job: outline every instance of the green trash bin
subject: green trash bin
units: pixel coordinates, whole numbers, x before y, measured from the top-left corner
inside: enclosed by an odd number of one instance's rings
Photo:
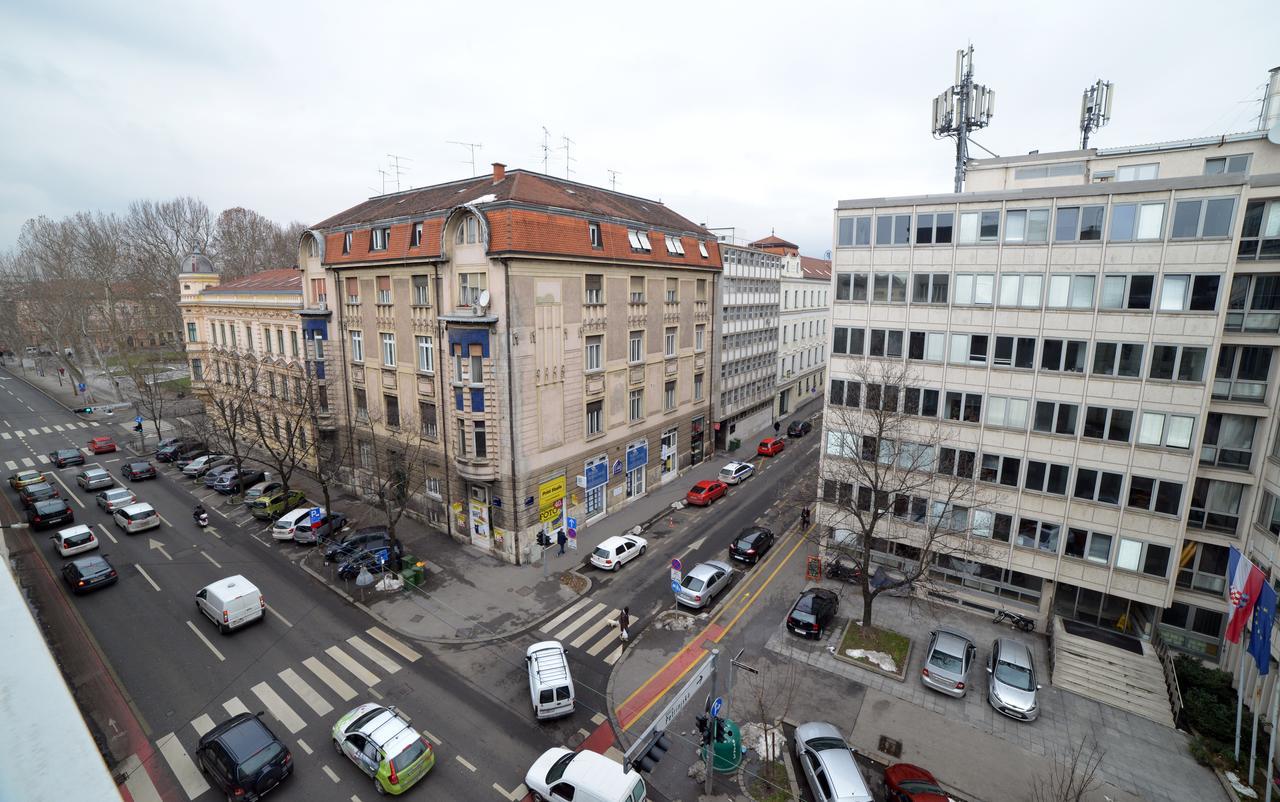
[[[729,439],[728,449],[731,451],[735,451],[740,447],[741,443],[740,439],[736,438]]]
[[[742,760],[741,735],[738,725],[731,719],[721,719],[717,732],[717,736],[713,752],[714,756],[713,767],[714,771],[720,773],[728,773],[736,771]],[[701,756],[705,764],[706,758],[706,748],[702,747]]]
[[[423,584],[425,577],[425,572],[424,563],[415,556],[411,555],[403,555],[401,563],[402,567],[400,575],[405,584],[419,587]]]

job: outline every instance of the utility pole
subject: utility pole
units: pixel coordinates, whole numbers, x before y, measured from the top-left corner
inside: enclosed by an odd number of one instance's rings
[[[715,746],[718,733],[718,717],[714,715],[708,715],[708,743],[706,747],[704,795],[708,796],[712,794],[715,754]],[[719,653],[719,649],[712,649],[710,653],[711,666],[710,681],[710,698],[715,700],[717,692],[717,660]]]
[[[954,137],[956,141],[956,162],[954,178],[954,193],[962,192],[967,163],[970,131],[987,127],[994,112],[994,92],[983,85],[975,84],[973,80],[973,45],[956,52],[955,73],[955,83],[933,100],[933,134],[939,137]]]

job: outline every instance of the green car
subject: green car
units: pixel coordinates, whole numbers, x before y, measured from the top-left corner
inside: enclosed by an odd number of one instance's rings
[[[249,505],[250,512],[256,518],[264,520],[271,520],[294,508],[305,501],[305,493],[300,490],[292,490],[286,495],[283,489],[279,489],[273,492],[260,496]]]
[[[411,725],[408,719],[395,708],[366,702],[340,718],[332,729],[332,741],[335,749],[346,756],[373,779],[375,790],[378,794],[401,794],[410,788],[435,765],[435,755],[431,746]]]

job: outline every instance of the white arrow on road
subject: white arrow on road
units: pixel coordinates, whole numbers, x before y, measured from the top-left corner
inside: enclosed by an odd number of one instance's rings
[[[120,730],[118,725],[112,717],[108,721],[109,726],[115,731],[115,735],[112,736],[113,739],[124,734]]]
[[[172,560],[172,558],[165,549],[163,544],[153,538],[149,538],[149,549],[160,551],[167,559]]]

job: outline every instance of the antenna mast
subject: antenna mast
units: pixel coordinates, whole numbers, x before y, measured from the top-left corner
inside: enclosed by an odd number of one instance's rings
[[[606,169],[610,177],[611,189],[616,191],[617,176],[621,173],[619,171],[611,169]]]
[[[473,143],[458,141],[449,141],[446,143],[458,145],[469,148],[470,156],[469,160],[466,160],[461,163],[469,163],[471,167],[473,178],[476,174],[476,169],[475,154],[476,150],[484,146],[480,143]]]
[[[565,176],[568,180],[572,171],[570,164],[577,159],[570,155],[570,146],[576,143],[567,136],[562,137],[563,144],[560,149],[563,149],[565,153]]]
[[[1113,83],[1098,80],[1094,85],[1084,90],[1082,99],[1080,124],[1081,138],[1080,149],[1084,150],[1088,148],[1089,137],[1092,132],[1107,124],[1110,120],[1113,96]]]
[[[972,130],[987,127],[994,112],[994,91],[973,82],[973,48],[971,44],[967,49],[956,51],[955,83],[933,100],[933,134],[940,137],[954,137],[956,141],[956,160],[954,190],[957,194],[962,191],[968,156],[969,134]]]
[[[398,193],[401,189],[400,177],[407,172],[407,168],[402,168],[400,161],[412,161],[412,159],[394,154],[386,154],[391,161],[391,173],[394,177],[396,185],[396,190]]]
[[[544,133],[543,143],[541,147],[542,151],[543,170],[544,175],[548,174],[548,167],[549,153],[551,149],[549,143],[550,134],[548,129],[544,126],[542,126],[543,135]]]
[[[381,194],[386,195],[386,185],[387,177],[389,173],[385,170],[380,167],[376,169],[380,176],[381,180]]]

